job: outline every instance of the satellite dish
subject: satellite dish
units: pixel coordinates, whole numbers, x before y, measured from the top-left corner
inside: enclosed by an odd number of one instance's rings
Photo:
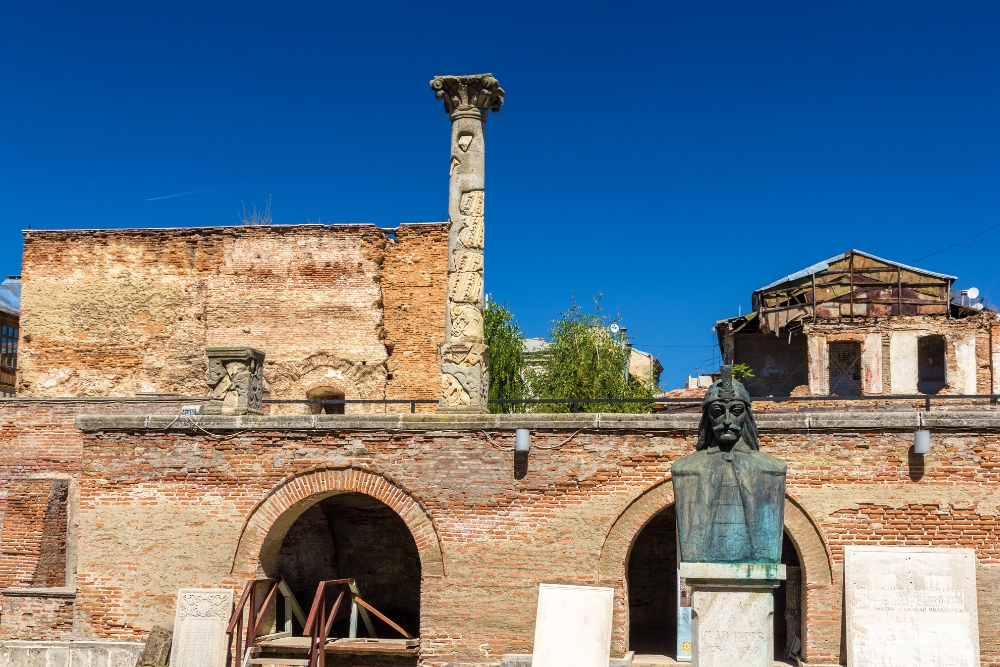
[[[967,290],[967,296],[971,299],[975,299],[979,297],[979,291],[977,287],[972,287]]]
[[[972,308],[975,310],[980,311],[984,309],[984,304],[980,302],[981,303],[977,303],[973,304]]]
[[[620,328],[618,324],[614,323],[610,325],[609,329],[612,334],[616,334],[619,332]]]

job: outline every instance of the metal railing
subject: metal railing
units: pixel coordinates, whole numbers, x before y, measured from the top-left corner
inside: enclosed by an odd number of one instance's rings
[[[797,402],[809,402],[868,403],[882,401],[923,401],[925,411],[931,411],[932,401],[956,401],[989,400],[991,405],[997,405],[1000,394],[952,395],[944,395],[912,394],[914,395],[818,396],[794,396],[751,397],[752,402],[786,403]],[[564,405],[570,407],[571,413],[578,413],[581,405],[596,404],[629,404],[700,405],[704,402],[702,397],[684,398],[675,398],[656,397],[652,398],[569,398],[547,399],[490,399],[488,405]],[[409,404],[411,413],[415,413],[417,404],[440,404],[436,399],[292,399],[265,399],[264,404],[302,404],[326,406],[333,405]]]

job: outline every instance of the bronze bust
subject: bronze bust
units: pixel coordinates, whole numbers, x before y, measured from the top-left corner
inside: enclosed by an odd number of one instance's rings
[[[757,428],[751,410],[749,394],[741,383],[732,379],[732,366],[722,366],[722,378],[709,388],[704,401],[696,451],[676,461],[671,468],[682,562],[731,563],[780,563],[783,535],[783,513],[786,466],[782,460],[759,451]]]

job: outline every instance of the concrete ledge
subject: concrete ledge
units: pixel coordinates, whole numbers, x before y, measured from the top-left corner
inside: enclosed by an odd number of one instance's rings
[[[680,568],[680,576],[689,582],[693,580],[736,580],[750,582],[765,580],[784,580],[786,576],[786,566],[782,564],[750,563],[700,563],[682,562]]]
[[[612,414],[592,413],[471,415],[467,414],[405,414],[233,416],[213,415],[189,416],[169,415],[82,415],[75,418],[75,426],[85,432],[106,431],[175,432],[290,431],[389,431],[412,432],[512,431],[517,428],[528,428],[533,430],[640,431],[694,432],[697,428],[701,413],[663,414]],[[755,417],[760,431],[912,431],[922,428],[946,430],[1000,430],[1000,411],[982,410],[977,411],[903,412],[878,412],[874,411],[803,413],[761,413]]]
[[[501,667],[531,667],[533,658],[532,654],[504,654],[501,658]],[[634,655],[634,652],[630,651],[622,658],[610,658],[609,667],[631,667]]]

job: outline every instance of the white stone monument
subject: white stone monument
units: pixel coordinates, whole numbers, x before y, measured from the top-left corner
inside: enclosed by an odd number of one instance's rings
[[[228,636],[225,631],[233,610],[233,591],[226,589],[180,589],[178,593],[173,638],[170,655],[170,667],[225,667],[228,653]]]
[[[539,590],[532,663],[532,667],[609,667],[612,626],[614,588],[541,584]]]
[[[692,591],[692,667],[773,667],[773,591],[785,577],[785,566],[780,564],[734,563],[681,563],[681,574]]]
[[[975,552],[971,549],[888,547],[845,547],[845,605],[847,640],[847,659],[849,667],[980,667],[975,566]]]

